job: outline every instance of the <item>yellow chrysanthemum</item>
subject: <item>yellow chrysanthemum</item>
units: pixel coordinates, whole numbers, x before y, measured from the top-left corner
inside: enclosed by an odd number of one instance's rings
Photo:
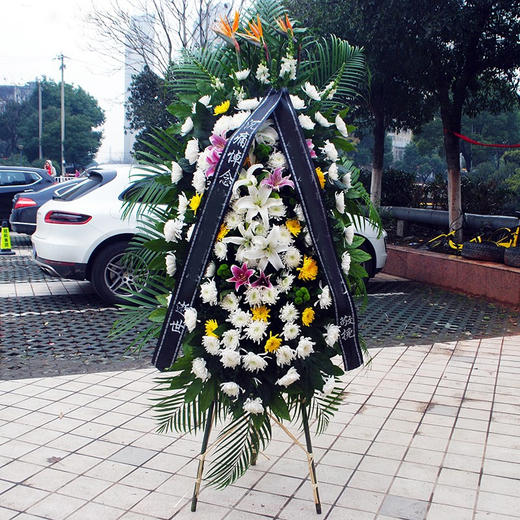
[[[270,336],[265,345],[265,351],[268,352],[274,352],[281,346],[282,340],[276,335],[273,336],[271,332],[270,331]]]
[[[219,230],[219,232],[217,236],[217,241],[219,241],[221,240],[229,233],[230,229],[228,228],[223,224],[222,224]]]
[[[227,100],[225,101],[214,108],[214,115],[218,115],[223,114],[227,112],[230,106],[230,102],[231,101]]]
[[[267,322],[270,317],[270,309],[263,305],[261,306],[255,307],[251,309],[252,313],[252,319],[255,321],[262,321]]]
[[[298,278],[305,281],[312,280],[316,279],[318,272],[318,266],[316,262],[312,257],[304,256],[303,266],[296,269],[301,272],[299,272]]]
[[[201,202],[202,196],[202,195],[197,193],[190,199],[189,206],[192,211],[196,214],[197,210],[199,207]]]
[[[318,177],[319,183],[321,188],[324,189],[325,185],[325,175],[319,166],[318,168],[317,166],[316,170],[315,170]]]
[[[298,236],[301,231],[301,225],[298,219],[290,219],[286,221],[286,227],[288,228],[292,235],[297,236]]]
[[[210,319],[205,322],[205,331],[207,336],[209,336],[218,337],[218,336],[214,331],[218,328],[218,324],[216,320],[214,319]]]
[[[308,307],[303,311],[302,316],[302,322],[304,326],[308,326],[314,321],[315,315],[315,311],[310,307]]]

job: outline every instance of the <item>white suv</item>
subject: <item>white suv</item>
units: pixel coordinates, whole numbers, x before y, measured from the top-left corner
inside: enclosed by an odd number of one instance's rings
[[[137,220],[134,212],[124,219],[121,214],[124,194],[132,184],[130,176],[138,172],[143,173],[138,167],[117,164],[101,166],[91,169],[85,179],[41,206],[37,214],[37,226],[32,238],[34,258],[41,268],[54,276],[91,281],[95,290],[102,299],[110,303],[120,302],[129,289],[139,289],[148,275],[146,267],[141,264],[139,258],[127,257],[123,263],[123,256],[129,242],[137,232]],[[386,261],[385,232],[378,238],[376,229],[367,223],[355,232],[366,239],[363,247],[373,258],[364,264],[370,277],[384,267]]]

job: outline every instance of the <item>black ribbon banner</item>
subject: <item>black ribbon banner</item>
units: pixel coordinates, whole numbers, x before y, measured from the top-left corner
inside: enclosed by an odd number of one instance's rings
[[[271,90],[256,109],[227,141],[214,175],[214,179],[204,197],[205,201],[193,232],[187,257],[168,310],[152,360],[159,370],[166,370],[178,356],[186,328],[183,315],[187,307],[192,307],[215,240],[230,200],[233,185],[244,163],[255,134],[273,112],[276,126],[287,162],[302,204],[308,229],[328,284],[332,292],[336,321],[339,328],[339,342],[346,371],[362,365],[362,355],[358,339],[358,328],[355,307],[339,265],[309,150],[287,90],[277,91]]]

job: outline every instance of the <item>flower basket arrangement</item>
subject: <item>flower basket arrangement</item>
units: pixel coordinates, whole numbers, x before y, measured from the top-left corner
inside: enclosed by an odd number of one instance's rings
[[[213,454],[205,480],[222,488],[238,480],[270,441],[273,422],[285,429],[282,421],[295,421],[304,428],[312,482],[316,482],[308,422],[315,421],[317,433],[323,432],[343,398],[338,378],[345,371],[332,359],[341,353],[346,370],[363,364],[352,291],[363,291],[364,263],[370,257],[360,249],[363,239],[355,235],[355,225],[365,218],[380,226],[378,216],[358,178],[360,174],[346,154],[354,148],[350,135],[354,128],[345,122],[348,104],[366,73],[362,51],[335,37],[317,41],[295,25],[277,1],[267,0],[257,2],[242,18],[237,13],[233,21],[221,20],[215,29],[225,42],[197,52],[187,51],[171,70],[178,101],[167,108],[180,122],[149,137],[148,151],[141,154],[142,167],[150,171],[136,185],[126,209],[140,211],[141,231],[133,245],[151,272],[146,289],[131,298],[140,306],[127,308],[118,328],[121,333],[146,319],[152,324],[138,335],[138,343],[159,337],[153,363],[165,372],[159,379],[159,394],[154,403],[161,431],[205,431],[193,504],[195,510],[212,425],[220,421],[223,428],[212,446]],[[314,485],[317,510],[320,497]]]

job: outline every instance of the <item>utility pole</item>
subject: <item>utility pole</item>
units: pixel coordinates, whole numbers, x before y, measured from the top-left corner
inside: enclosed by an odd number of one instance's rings
[[[61,176],[65,175],[65,155],[64,150],[65,128],[65,116],[64,93],[64,67],[65,69],[64,61],[64,57],[63,53],[58,56],[58,58],[61,62],[60,68],[61,70]]]
[[[42,92],[41,83],[40,79],[37,80],[38,90],[38,128],[39,132],[38,137],[38,148],[39,160],[43,159],[42,148]]]

